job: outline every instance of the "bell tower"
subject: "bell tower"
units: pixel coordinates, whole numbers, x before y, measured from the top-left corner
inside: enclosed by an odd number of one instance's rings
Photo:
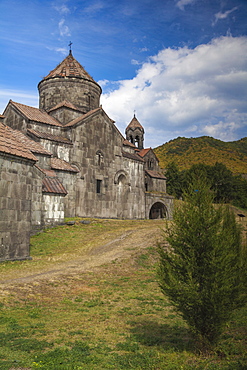
[[[136,146],[140,150],[144,148],[143,143],[144,145],[144,129],[134,114],[134,116],[133,118],[127,127],[125,131],[126,137],[126,139]]]

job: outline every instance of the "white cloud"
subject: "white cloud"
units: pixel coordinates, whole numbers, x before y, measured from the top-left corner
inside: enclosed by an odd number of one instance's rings
[[[220,121],[218,124],[212,125],[206,125],[201,132],[208,136],[216,137],[221,140],[232,141],[237,140],[235,132],[240,126],[237,123],[233,122],[224,122]]]
[[[5,98],[10,96],[13,101],[21,102],[23,104],[30,105],[36,107],[38,107],[38,94],[35,90],[35,92],[30,92],[19,90],[10,89],[0,88],[0,113],[2,113],[6,107],[8,103],[9,99]]]
[[[60,36],[71,36],[69,28],[66,24],[65,26],[65,20],[66,19],[62,18],[59,23],[59,28]]]
[[[141,64],[138,60],[134,59],[132,59],[131,62],[132,65],[140,65]]]
[[[62,54],[64,56],[68,54],[68,48],[54,47],[46,47],[48,50],[55,51]]]
[[[215,19],[213,23],[213,26],[217,23],[219,19],[226,19],[229,15],[230,14],[238,9],[238,7],[235,7],[230,10],[223,12],[219,12],[215,14]]]
[[[56,5],[54,6],[55,10],[59,12],[61,14],[66,14],[70,13],[70,9],[68,8],[66,4],[61,4],[63,5]]]
[[[84,8],[84,12],[87,13],[91,14],[96,13],[101,10],[104,9],[105,6],[103,2],[101,1],[97,1],[95,2],[91,2],[93,3],[88,6],[89,7]]]
[[[58,47],[54,48],[55,51],[61,53],[63,55],[67,55],[68,53],[68,52],[67,48],[61,48]]]
[[[187,5],[191,4],[196,0],[179,0],[176,4],[176,5],[180,10],[184,11],[184,7]]]
[[[187,47],[176,49],[167,48],[162,50],[156,55],[148,59],[139,69],[133,79],[119,81],[117,86],[108,82],[103,88],[104,93],[101,100],[104,108],[107,112],[116,122],[123,133],[126,126],[130,121],[135,109],[137,117],[144,127],[146,132],[146,145],[151,143],[156,146],[177,136],[199,136],[212,133],[214,137],[230,141],[239,136],[246,136],[247,109],[246,105],[247,97],[247,37],[223,37],[212,40],[209,44],[198,45],[194,50]],[[110,84],[112,89],[107,89]]]
[[[146,47],[142,47],[144,48],[140,48],[139,51],[142,52],[147,52],[148,50],[148,48]]]

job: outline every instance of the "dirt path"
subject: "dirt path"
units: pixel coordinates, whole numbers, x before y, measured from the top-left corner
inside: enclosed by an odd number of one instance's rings
[[[117,259],[122,259],[127,258],[148,247],[156,245],[157,239],[159,239],[161,226],[160,222],[154,222],[145,227],[125,231],[115,238],[104,244],[98,244],[90,249],[88,252],[81,256],[72,255],[70,260],[62,261],[57,261],[44,267],[40,270],[36,271],[32,274],[32,269],[19,270],[19,276],[13,277],[13,271],[11,275],[7,273],[1,274],[0,278],[1,290],[8,289],[8,287],[15,285],[31,283],[42,280],[49,280],[53,278],[59,278],[59,276],[67,276],[89,271]]]

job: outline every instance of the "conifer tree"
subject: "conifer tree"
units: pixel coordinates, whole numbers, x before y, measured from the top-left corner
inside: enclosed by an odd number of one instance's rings
[[[176,210],[174,216],[174,221],[169,229],[166,238],[170,247],[166,249],[159,245],[160,264],[158,274],[161,289],[182,316],[199,340],[202,350],[207,350],[217,343],[226,323],[230,320],[235,309],[243,306],[247,301],[246,288],[247,256],[246,249],[241,240],[241,230],[231,210],[225,206],[213,206],[214,195],[206,184],[202,182],[192,185],[186,196],[183,205]]]

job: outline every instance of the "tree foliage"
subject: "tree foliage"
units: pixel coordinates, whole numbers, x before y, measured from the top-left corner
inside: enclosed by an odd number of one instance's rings
[[[179,171],[178,166],[172,161],[168,166],[166,171],[167,183],[167,190],[169,194],[173,195],[178,199],[183,196],[183,191],[189,188],[191,182],[204,178],[206,179],[214,193],[214,203],[231,203],[241,208],[247,208],[247,180],[240,176],[234,176],[230,170],[222,163],[217,162],[212,166],[201,163],[192,165],[189,170]]]
[[[169,162],[174,161],[179,167],[181,171],[189,169],[192,165],[200,162],[213,167],[216,161],[223,163],[233,174],[246,174],[247,162],[247,137],[237,141],[230,142],[226,142],[206,136],[193,138],[179,137],[153,149],[159,159],[161,168],[167,168]]]
[[[168,194],[172,195],[176,198],[178,199],[182,196],[183,190],[182,191],[183,186],[183,182],[179,170],[178,166],[173,162],[170,162],[167,167],[166,176],[167,180],[166,182],[167,190]]]
[[[160,264],[158,273],[161,290],[169,299],[200,340],[203,349],[208,349],[217,342],[227,322],[231,317],[234,310],[244,305],[246,301],[247,261],[246,247],[243,247],[241,240],[241,230],[235,219],[234,215],[228,207],[218,206],[216,209],[213,205],[213,194],[208,186],[200,181],[190,187],[182,206],[175,211],[173,224],[168,231],[167,240],[169,244],[168,250],[159,245]]]

